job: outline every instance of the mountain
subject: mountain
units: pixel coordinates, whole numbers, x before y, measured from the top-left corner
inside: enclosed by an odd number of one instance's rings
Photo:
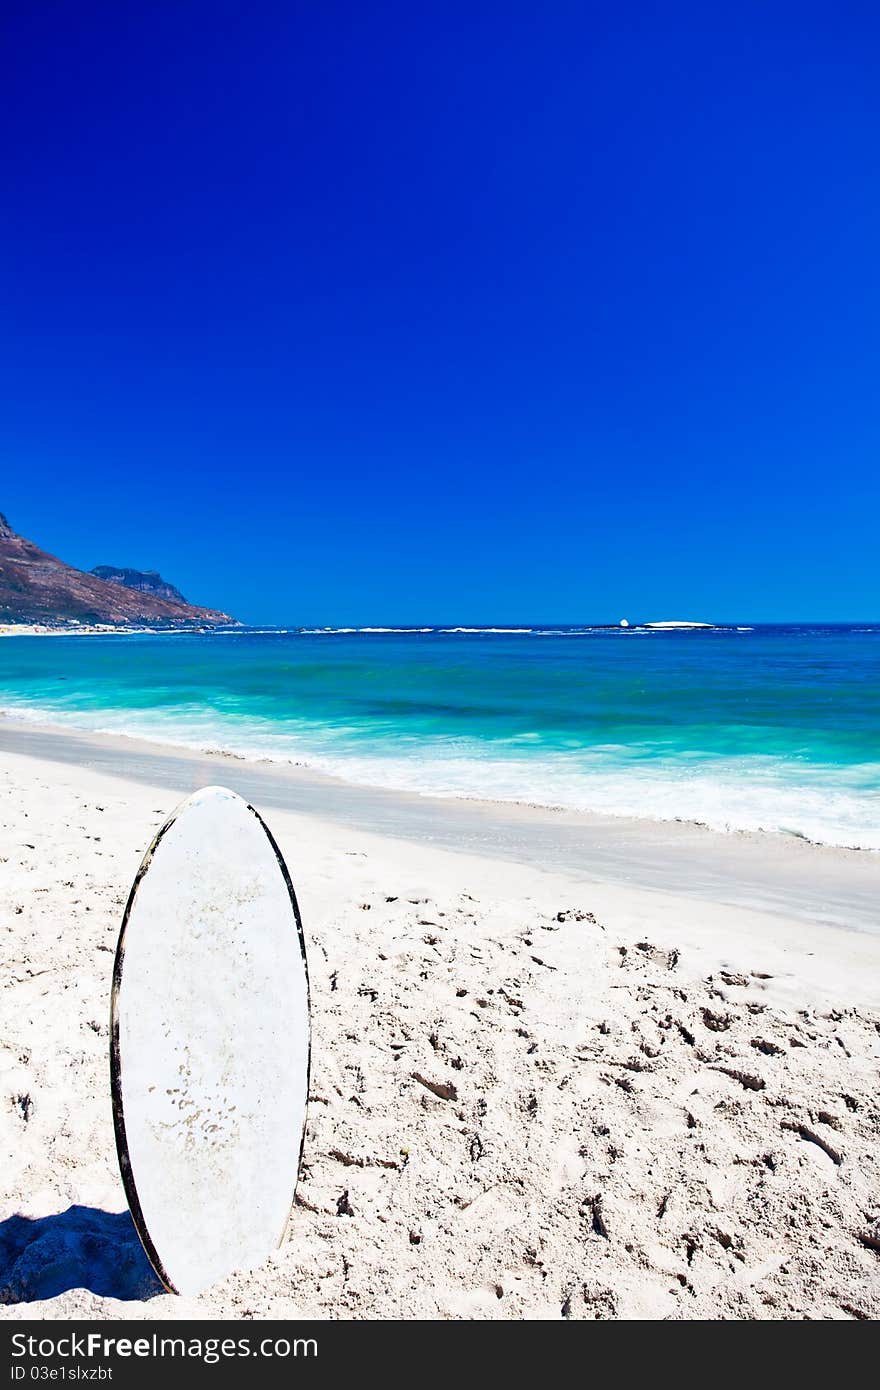
[[[183,604],[188,602],[178,589],[163,579],[157,571],[141,571],[129,568],[101,565],[92,569],[90,573],[101,579],[113,582],[128,588]]]
[[[163,588],[161,593],[154,588],[143,589],[75,569],[16,533],[0,512],[0,623],[40,623],[61,627],[87,623],[160,627],[189,626],[210,626],[235,623],[235,619],[224,613],[191,605],[157,575],[150,572],[140,578],[158,581]],[[113,570],[114,574],[138,574],[134,571]]]

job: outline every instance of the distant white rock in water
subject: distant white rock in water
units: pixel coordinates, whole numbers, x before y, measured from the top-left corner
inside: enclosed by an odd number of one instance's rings
[[[713,628],[715,625],[711,623],[679,620],[670,620],[643,624],[644,627],[652,629],[696,629],[700,628],[709,629]]]
[[[623,628],[628,628],[630,625],[628,620],[624,618],[624,619],[620,620],[619,626]]]

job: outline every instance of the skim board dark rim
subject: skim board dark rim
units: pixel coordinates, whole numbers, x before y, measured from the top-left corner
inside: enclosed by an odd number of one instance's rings
[[[177,1295],[178,1291],[167,1272],[151,1238],[142,1210],[127,1145],[122,1089],[122,1062],[119,1043],[119,1002],[124,962],[127,929],[139,888],[163,839],[190,803],[196,792],[179,804],[158,831],[146,852],[133,882],[124,912],[115,954],[111,988],[110,1023],[110,1072],[113,1122],[118,1161],[128,1205],[137,1234],[154,1271],[168,1293]],[[311,996],[307,958],[301,917],[292,880],[280,849],[267,824],[253,805],[239,797],[248,812],[254,816],[268,839],[286,886],[293,913],[304,972],[306,989],[308,1047],[306,1059],[304,1121],[287,1216],[275,1247],[280,1249],[285,1237],[295,1199],[304,1145],[311,1071]]]

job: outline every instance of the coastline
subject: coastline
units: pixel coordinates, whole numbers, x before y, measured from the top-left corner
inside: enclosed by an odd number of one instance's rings
[[[94,634],[94,642],[13,642],[4,647],[4,713],[16,721],[120,735],[198,752],[207,748],[258,765],[300,766],[367,788],[437,799],[547,808],[623,824],[634,819],[684,823],[727,833],[763,832],[829,846],[880,852],[880,769],[870,711],[880,671],[880,635],[769,626],[743,638],[715,633],[596,633],[530,630],[524,635],[388,634],[358,637],[238,629],[207,634]]]
[[[0,637],[39,637],[160,635],[164,636],[213,630],[195,625],[176,627],[124,626],[116,624],[73,624],[65,626],[29,623],[27,624],[0,624]]]
[[[475,823],[499,827],[494,809],[441,805],[460,839],[467,818],[467,848],[440,845],[421,822],[391,834],[391,810],[370,799],[369,830],[339,813],[356,790],[229,761],[162,756],[155,748],[120,751],[121,741],[17,732],[0,720],[0,780],[3,788],[0,918],[8,926],[2,980],[5,1026],[0,1061],[8,1103],[2,1113],[4,1257],[0,1266],[1,1315],[7,1317],[874,1318],[880,1311],[872,1194],[876,1190],[878,1119],[874,1105],[880,936],[694,893],[678,870],[678,892],[598,876],[595,863],[567,873],[516,859]],[[171,808],[204,777],[234,782],[245,771],[291,869],[303,914],[312,977],[314,1070],[300,1187],[284,1246],[264,1268],[239,1275],[194,1300],[159,1293],[134,1238],[117,1169],[108,1096],[106,1011],[112,958],[124,901],[146,845]],[[807,879],[826,860],[849,871],[867,857],[789,847]],[[525,809],[502,818],[533,841],[539,820]],[[395,832],[417,805],[396,799]],[[627,829],[632,857],[645,828]]]
[[[3,716],[0,720],[0,751],[19,752],[44,760],[78,766],[187,794],[197,786],[219,781],[269,809],[293,812],[362,831],[571,875],[583,881],[656,892],[670,892],[731,906],[778,914],[799,921],[873,933],[880,931],[880,852],[816,845],[799,837],[752,831],[720,832],[688,822],[639,819],[476,799],[437,797],[362,785],[310,768],[271,761],[248,761],[221,752],[199,752],[176,745],[111,733],[93,733]]]

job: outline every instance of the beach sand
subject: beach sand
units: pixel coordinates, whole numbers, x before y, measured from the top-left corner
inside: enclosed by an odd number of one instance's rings
[[[786,914],[668,888],[599,879],[593,867],[563,873],[367,831],[335,820],[261,806],[292,870],[304,918],[314,1011],[312,1083],[302,1173],[286,1240],[271,1262],[192,1299],[166,1295],[150,1274],[127,1213],[114,1147],[107,1062],[110,975],[122,910],[142,853],[181,793],[156,757],[156,786],[141,767],[137,781],[10,751],[7,737],[0,758],[0,928],[3,934],[0,1040],[0,1314],[5,1317],[634,1318],[875,1318],[880,1312],[877,1060],[880,1049],[880,936],[822,922],[823,911]],[[829,861],[809,846],[797,846],[802,883],[822,882]],[[710,837],[728,864],[736,837]],[[830,921],[847,914],[828,900]],[[228,780],[218,759],[212,781]]]

